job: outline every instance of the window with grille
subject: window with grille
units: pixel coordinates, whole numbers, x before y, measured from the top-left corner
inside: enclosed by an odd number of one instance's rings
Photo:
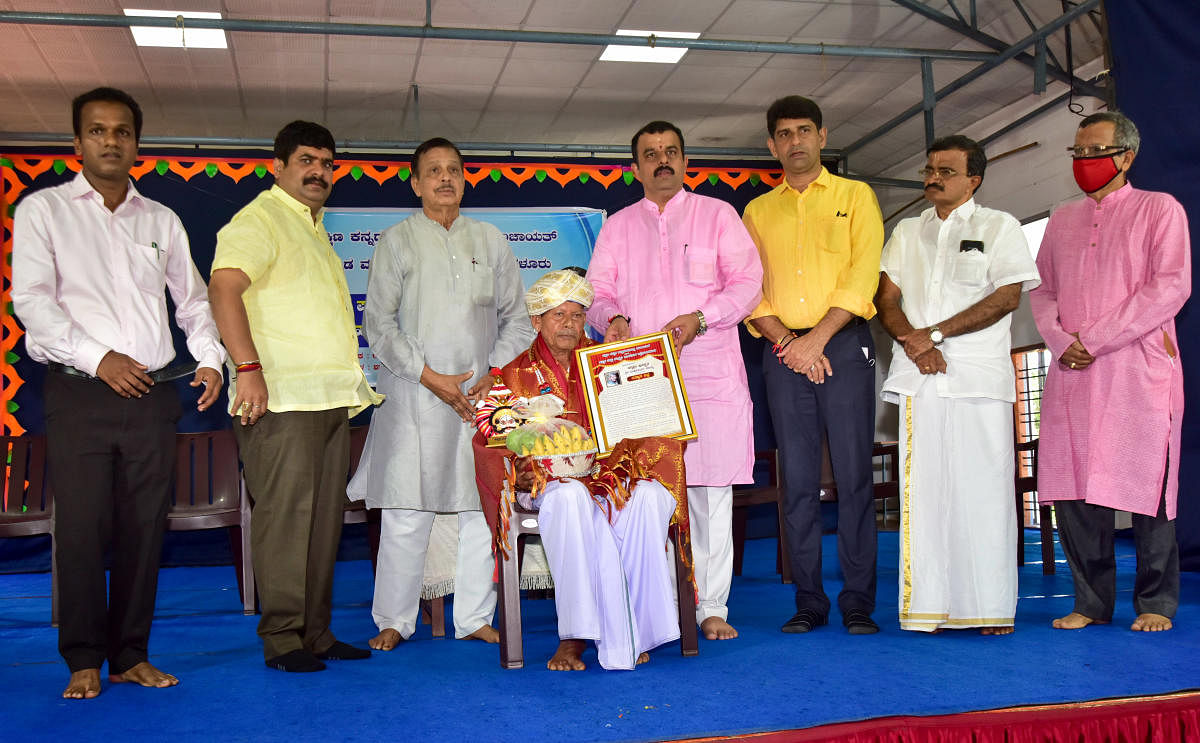
[[[1033,441],[1039,437],[1042,394],[1048,369],[1052,359],[1050,353],[1042,343],[1037,345],[1013,349],[1012,358],[1016,374],[1016,403],[1014,409],[1017,442]],[[1039,504],[1036,491],[1024,493],[1024,527],[1040,527]],[[1021,451],[1017,463],[1019,477],[1032,475],[1034,451]]]

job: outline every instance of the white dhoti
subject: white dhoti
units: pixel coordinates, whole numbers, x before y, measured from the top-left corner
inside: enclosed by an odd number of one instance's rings
[[[376,573],[372,615],[378,629],[394,629],[406,640],[415,632],[421,598],[434,598],[454,590],[453,617],[455,636],[460,639],[491,623],[496,604],[496,592],[493,580],[494,562],[491,552],[491,532],[481,511],[464,511],[457,514],[441,515],[428,511],[385,507],[381,511],[381,534]],[[434,529],[435,517],[441,522],[457,517],[457,550],[452,581],[445,574],[445,560],[438,558],[437,553],[450,551],[453,528]],[[442,537],[430,544],[431,529]]]
[[[625,508],[612,511],[612,524],[581,482],[569,480],[550,482],[538,500],[539,508],[539,531],[554,580],[560,639],[588,639],[596,642],[600,666],[606,669],[633,670],[638,655],[681,636],[673,595],[666,544],[668,525],[677,503],[660,483],[644,481],[636,485]]]
[[[1017,571],[1014,550],[1016,531],[1012,403],[983,398],[945,398],[937,396],[934,384],[925,384],[915,397],[900,398],[900,444],[901,504],[899,617],[902,629],[924,631],[948,628],[1013,626],[1017,599]]]

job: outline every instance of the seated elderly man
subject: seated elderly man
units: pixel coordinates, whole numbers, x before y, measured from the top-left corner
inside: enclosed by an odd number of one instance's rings
[[[624,482],[629,497],[609,496],[591,480],[551,479],[531,500],[521,496],[521,502],[539,511],[539,530],[554,584],[561,644],[546,666],[551,670],[584,670],[581,657],[587,639],[595,642],[602,668],[630,670],[649,659],[648,650],[679,638],[680,630],[665,547],[668,527],[677,506],[676,498],[658,480],[633,478]],[[491,437],[496,431],[492,421],[515,400],[552,393],[566,404],[562,417],[589,428],[581,378],[573,357],[576,349],[593,343],[584,336],[585,312],[595,294],[580,270],[568,269],[550,272],[535,283],[526,294],[526,305],[538,335],[530,348],[500,370],[488,399],[481,404],[477,420],[482,435]],[[517,488],[526,492],[536,487],[528,458],[516,458]],[[635,447],[658,438],[631,442]]]

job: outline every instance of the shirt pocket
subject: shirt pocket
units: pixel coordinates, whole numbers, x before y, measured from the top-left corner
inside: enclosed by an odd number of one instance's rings
[[[691,251],[686,254],[684,261],[685,281],[695,286],[709,286],[716,282],[717,276],[717,257],[715,251]]]
[[[959,285],[976,288],[983,286],[987,281],[988,260],[984,253],[972,250],[958,253],[952,260],[951,273],[951,280]]]
[[[494,286],[495,278],[493,268],[485,263],[481,262],[472,266],[471,277],[471,293],[473,302],[478,305],[493,305],[495,293]]]
[[[134,242],[130,250],[130,273],[135,284],[144,289],[161,292],[165,282],[165,250],[156,242],[147,243]]]
[[[835,216],[833,217],[821,217],[810,221],[810,226],[816,226],[816,232],[810,232],[805,236],[814,235],[820,235],[824,237],[820,245],[821,249],[829,254],[840,254],[846,252],[851,244],[850,231],[850,220],[848,216]]]

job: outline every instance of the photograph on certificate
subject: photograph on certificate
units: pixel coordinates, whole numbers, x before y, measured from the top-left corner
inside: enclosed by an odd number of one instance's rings
[[[578,349],[575,354],[585,380],[585,395],[594,436],[601,457],[605,456],[623,439],[663,436],[686,441],[696,439],[694,422],[672,342],[667,333],[661,332],[626,340]]]

